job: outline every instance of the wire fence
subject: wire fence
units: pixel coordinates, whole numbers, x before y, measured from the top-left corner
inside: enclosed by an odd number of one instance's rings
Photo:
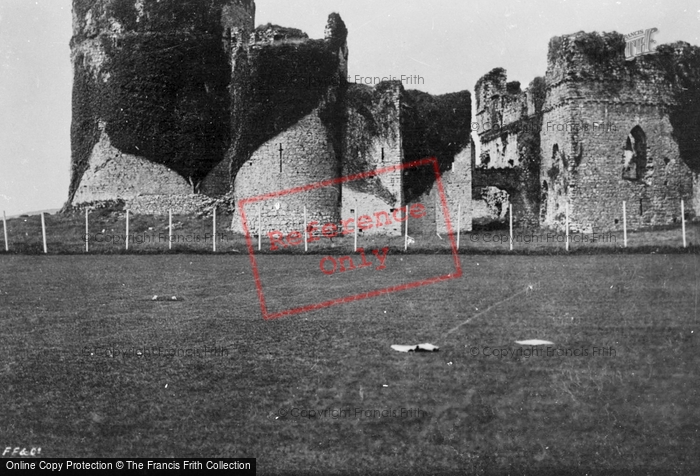
[[[406,213],[398,217],[402,227],[371,230],[374,216],[356,214],[342,222],[343,226],[324,227],[309,223],[304,206],[304,221],[294,230],[283,233],[266,224],[263,215],[254,214],[255,220],[249,224],[249,237],[232,231],[231,224],[234,214],[217,214],[216,208],[210,217],[182,215],[136,215],[128,211],[85,210],[83,214],[45,214],[8,219],[3,211],[3,250],[10,254],[74,254],[194,252],[199,253],[285,253],[354,252],[363,247],[387,247],[398,252],[462,252],[535,253],[593,251],[658,248],[694,251],[700,241],[700,224],[686,222],[684,202],[679,203],[681,224],[638,230],[627,230],[626,205],[623,201],[621,206],[623,216],[622,229],[587,233],[571,232],[568,205],[565,214],[565,222],[560,229],[515,228],[512,204],[509,208],[507,221],[499,228],[457,232],[469,217],[464,217],[464,206],[457,204],[458,213],[449,220],[452,234],[440,233],[435,219],[434,232],[425,232],[432,227],[421,227],[421,232],[410,233],[412,220],[432,219]],[[392,215],[383,214],[389,221]]]

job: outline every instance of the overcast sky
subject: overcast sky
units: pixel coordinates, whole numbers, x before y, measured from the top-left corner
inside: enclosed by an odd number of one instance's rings
[[[420,75],[425,83],[414,87],[434,94],[473,89],[476,80],[494,67],[505,67],[510,80],[519,80],[525,87],[534,77],[545,73],[548,41],[551,37],[580,31],[616,31],[623,33],[654,27],[660,29],[655,38],[659,44],[682,40],[700,46],[700,3],[696,0],[665,1],[595,0],[514,1],[486,0],[402,0],[257,0],[256,24],[271,22],[304,30],[313,38],[322,38],[328,14],[337,10],[349,28],[349,74],[365,76]],[[11,215],[23,212],[61,207],[67,198],[70,166],[71,71],[69,45],[71,33],[71,0],[0,0],[0,209]]]

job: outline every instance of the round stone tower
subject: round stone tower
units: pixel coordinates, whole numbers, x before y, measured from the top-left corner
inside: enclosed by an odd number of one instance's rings
[[[694,175],[683,156],[683,127],[694,116],[679,114],[688,102],[686,93],[697,94],[698,84],[679,78],[677,72],[698,71],[697,56],[689,51],[687,58],[672,45],[660,45],[654,53],[629,60],[625,58],[625,37],[618,33],[579,32],[550,39],[541,135],[541,163],[540,176],[543,194],[541,225],[564,229],[567,205],[570,230],[586,232],[621,230],[625,218],[629,230],[680,222],[680,200],[691,203]],[[626,218],[622,216],[622,202],[628,204]]]
[[[229,142],[231,114],[229,87],[231,80],[231,45],[249,37],[254,28],[255,5],[253,0],[215,0],[192,2],[177,0],[73,0],[73,37],[71,41],[71,55],[74,70],[72,140],[72,169],[68,204],[76,204],[99,200],[130,199],[140,194],[191,194],[198,191],[203,178],[224,158]]]
[[[245,206],[245,221],[238,206],[232,222],[232,230],[242,233],[246,228],[255,235],[261,228],[264,235],[272,231],[287,232],[303,230],[305,208],[307,224],[318,223],[317,230],[325,223],[338,223],[340,219],[341,183],[333,183],[341,174],[343,108],[347,73],[347,28],[338,14],[330,14],[324,39],[310,39],[301,31],[273,25],[259,27],[247,48],[241,48],[233,54],[235,65],[232,87],[232,141],[229,170],[236,202],[285,190],[299,189],[326,181],[326,185],[268,198]]]

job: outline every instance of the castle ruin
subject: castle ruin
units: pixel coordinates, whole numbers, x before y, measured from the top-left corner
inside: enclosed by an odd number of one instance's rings
[[[699,192],[697,185],[700,159],[700,49],[683,42],[659,46],[654,54],[626,60],[624,37],[617,33],[579,33],[553,38],[549,45],[548,68],[544,78],[536,78],[524,92],[517,82],[507,82],[505,70],[497,68],[479,80],[476,86],[477,123],[481,145],[481,153],[474,170],[475,198],[481,198],[489,185],[505,192],[514,209],[514,217],[524,225],[536,225],[558,229],[564,228],[567,204],[571,230],[583,232],[620,230],[623,226],[622,203],[626,202],[628,228],[633,229],[680,222],[680,199],[686,200],[689,218],[697,212]]]
[[[461,231],[471,230],[473,217],[486,210],[494,221],[503,221],[511,204],[516,226],[562,228],[567,205],[572,231],[607,231],[621,228],[621,202],[627,202],[629,228],[671,224],[680,219],[679,200],[685,200],[690,218],[700,207],[700,49],[685,43],[659,46],[654,53],[626,61],[624,37],[616,33],[575,33],[550,40],[547,73],[522,89],[517,81],[508,82],[505,69],[496,68],[475,83],[475,122],[471,118],[471,94],[467,91],[435,96],[389,81],[371,87],[348,82],[347,29],[339,14],[330,14],[323,39],[312,39],[300,30],[269,24],[256,27],[254,0],[211,0],[191,3],[174,0],[74,0],[71,48],[74,71],[71,180],[67,207],[105,200],[124,200],[128,207],[141,213],[188,212],[205,198],[236,203],[242,199],[436,156],[454,230],[461,205]],[[425,167],[387,173],[260,202],[245,213],[253,231],[259,213],[267,229],[298,230],[304,219],[338,224],[352,216],[392,211],[418,202],[428,215],[408,223],[408,233],[444,233],[447,229],[432,169]],[[402,234],[402,224],[393,222],[366,232]],[[240,210],[235,210],[232,229],[243,232]],[[479,144],[472,143],[469,132],[476,125]]]
[[[441,96],[405,90],[401,82],[389,81],[373,87],[347,83],[347,28],[338,14],[330,14],[323,39],[311,39],[300,30],[268,24],[254,28],[255,5],[252,0],[214,0],[192,4],[168,0],[74,0],[74,34],[71,45],[75,75],[73,100],[71,206],[102,200],[123,199],[129,208],[162,213],[157,201],[172,203],[172,197],[184,197],[183,204],[198,196],[223,197],[233,201],[390,166],[431,156],[437,157],[449,197],[464,200],[464,217],[469,215],[471,168],[468,127],[471,117],[471,98],[468,91]],[[258,213],[268,228],[282,231],[300,228],[305,207],[308,221],[337,222],[356,213],[390,212],[412,203],[423,202],[435,231],[446,232],[445,218],[436,203],[435,174],[426,167],[389,173],[294,194],[259,204],[261,209],[250,216],[249,227],[255,231]],[[402,234],[401,224],[393,223],[367,232]],[[236,210],[232,228],[243,232],[240,210]],[[435,126],[447,129],[443,138],[435,134]],[[462,231],[471,229],[471,220],[463,219]],[[424,224],[412,223],[414,230]]]

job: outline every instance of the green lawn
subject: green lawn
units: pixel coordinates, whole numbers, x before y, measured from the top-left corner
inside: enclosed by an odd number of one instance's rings
[[[697,255],[462,256],[463,278],[269,321],[263,321],[247,255],[0,256],[1,381],[0,446],[41,447],[44,457],[256,457],[259,474],[521,474],[597,474],[631,468],[635,474],[696,474],[700,472],[700,350],[697,339],[700,260]],[[449,272],[451,255],[390,255],[385,270],[365,269],[329,278],[318,271],[320,256],[260,256],[261,277],[269,305],[278,309],[318,299]],[[526,356],[516,340],[537,338],[552,341],[557,351],[589,355]],[[424,342],[441,346],[438,353],[401,354],[389,346]],[[171,348],[183,353],[217,346],[219,354],[171,356]],[[153,295],[179,297],[178,301],[151,301]],[[142,356],[119,354],[136,348],[149,350]],[[614,349],[614,355],[592,355],[603,348]],[[163,355],[149,355],[155,346]]]

